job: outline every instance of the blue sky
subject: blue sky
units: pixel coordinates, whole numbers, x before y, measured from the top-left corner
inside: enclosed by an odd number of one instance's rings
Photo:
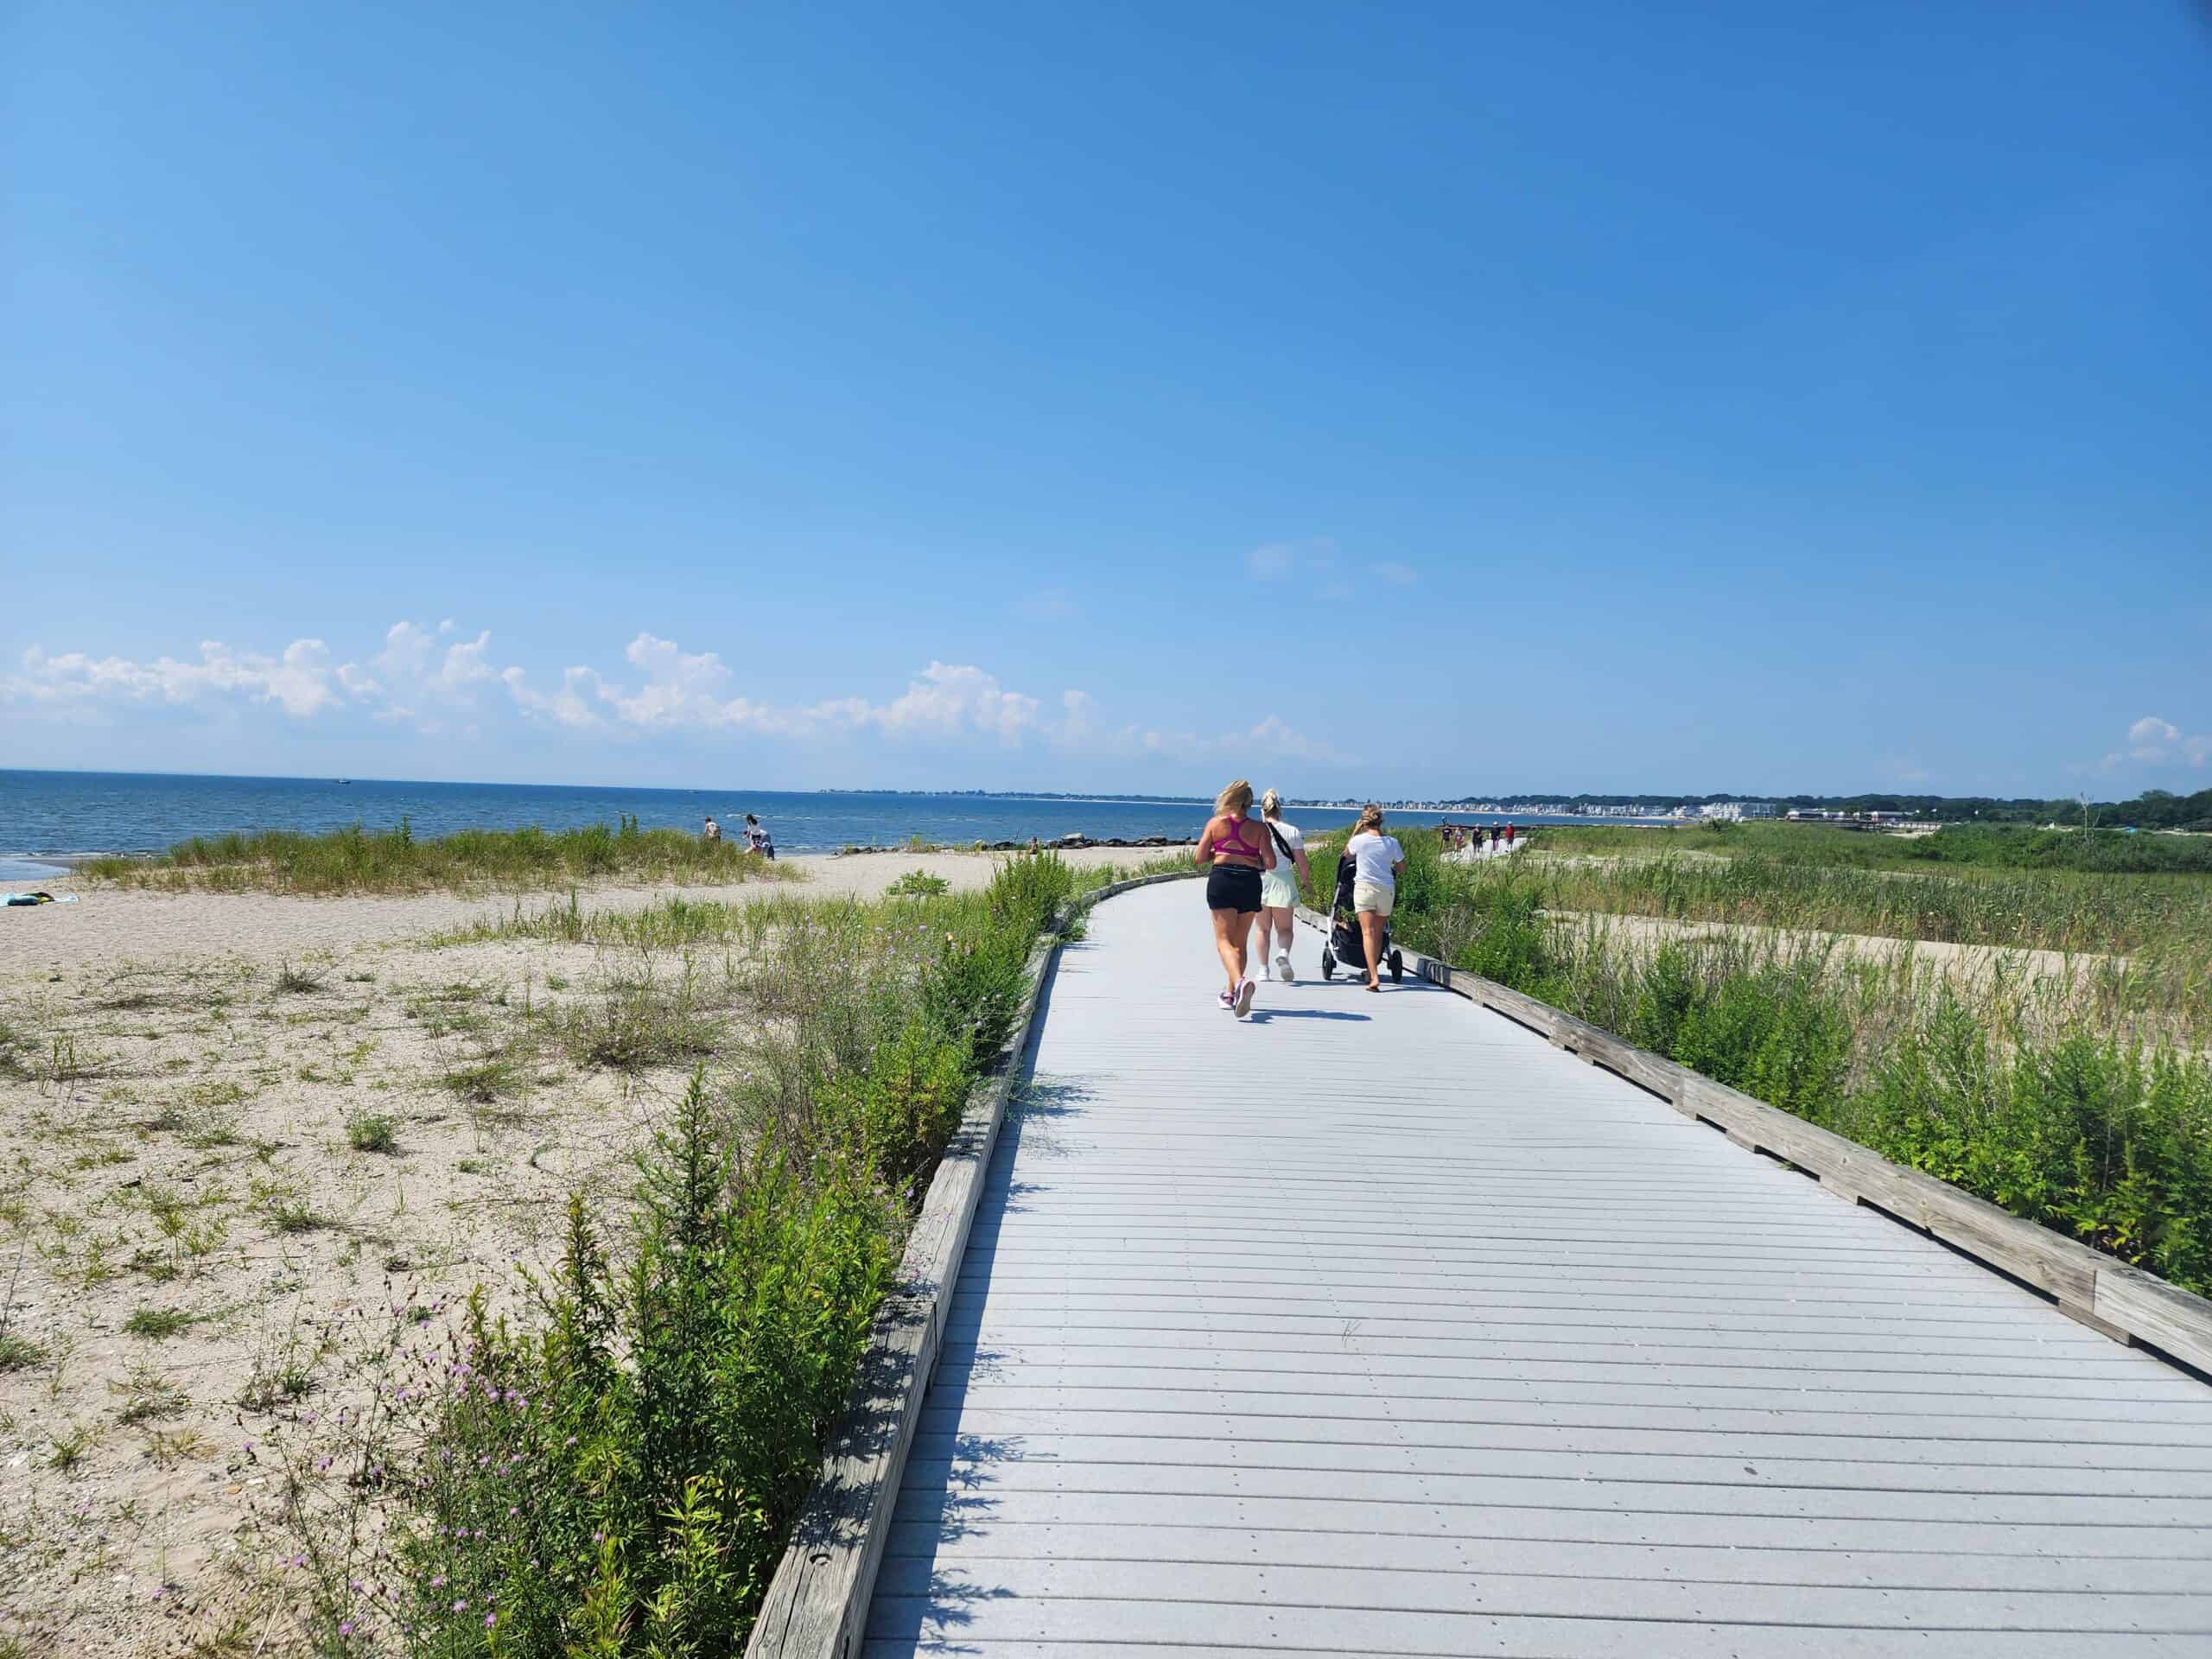
[[[2190,3],[1201,5],[92,7],[25,3],[0,21],[0,539],[11,601],[0,625],[0,764],[611,783],[1206,789],[1231,773],[1384,795],[1477,788],[2118,793],[2212,781],[2212,22]]]

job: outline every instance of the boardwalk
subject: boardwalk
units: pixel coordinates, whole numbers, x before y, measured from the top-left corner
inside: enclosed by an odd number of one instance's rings
[[[1998,1276],[1762,1159],[1489,1012],[1427,987],[1376,995],[1312,977],[1318,942],[1306,933],[1299,984],[1265,987],[1249,1025],[1215,1007],[1198,893],[1179,883],[1111,899],[1061,959],[1034,1053],[1035,1083],[1000,1141],[875,1590],[865,1653],[1224,1658],[1232,1655],[2050,1656],[2212,1654],[2212,1389],[2080,1326]]]

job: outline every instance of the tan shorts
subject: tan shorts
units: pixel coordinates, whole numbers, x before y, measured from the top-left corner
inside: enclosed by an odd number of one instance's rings
[[[1372,912],[1386,918],[1392,913],[1395,898],[1395,887],[1390,884],[1356,880],[1353,889],[1353,908],[1359,912]]]

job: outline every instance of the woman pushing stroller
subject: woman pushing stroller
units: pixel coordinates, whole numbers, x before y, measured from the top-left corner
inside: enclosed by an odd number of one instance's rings
[[[1395,877],[1406,868],[1403,848],[1395,837],[1382,833],[1383,812],[1378,804],[1364,805],[1344,854],[1354,862],[1353,906],[1363,949],[1368,991],[1376,992],[1380,988],[1378,969],[1388,942],[1388,923],[1395,907]]]
[[[1250,785],[1241,778],[1226,787],[1217,798],[1215,816],[1209,819],[1195,853],[1195,863],[1209,871],[1206,897],[1215,944],[1227,977],[1227,988],[1220,994],[1221,1005],[1241,1019],[1249,1013],[1255,986],[1247,969],[1247,945],[1255,918],[1262,909],[1262,874],[1275,869],[1277,860],[1273,839],[1263,827],[1252,824],[1248,817],[1254,796]]]

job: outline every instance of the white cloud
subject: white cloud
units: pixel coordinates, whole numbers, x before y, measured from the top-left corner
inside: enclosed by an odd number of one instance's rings
[[[1246,560],[1249,573],[1256,579],[1271,581],[1287,578],[1299,572],[1323,572],[1335,567],[1335,543],[1325,537],[1272,543],[1255,547],[1248,553]]]
[[[1418,581],[1418,573],[1411,567],[1402,563],[1395,561],[1382,561],[1370,566],[1370,574],[1376,579],[1389,585],[1401,587],[1412,585]]]
[[[1208,736],[1189,732],[1145,730],[1136,735],[1136,745],[1146,752],[1187,761],[1214,760],[1234,763],[1256,759],[1295,759],[1338,763],[1344,759],[1332,748],[1294,730],[1278,716],[1268,715],[1248,729]]]
[[[413,623],[403,620],[391,626],[386,632],[385,648],[370,660],[372,667],[394,680],[417,681],[424,676],[434,645],[433,636]]]
[[[2125,751],[2115,750],[2106,754],[2098,770],[2110,772],[2129,761],[2148,766],[2167,766],[2185,763],[2195,768],[2212,765],[2212,734],[2185,734],[2182,728],[2158,715],[2145,715],[2128,727]]]
[[[500,674],[517,708],[528,717],[543,717],[569,729],[588,730],[602,728],[606,723],[594,705],[605,700],[605,690],[595,671],[585,666],[571,666],[564,670],[561,690],[548,695],[530,686],[524,669],[511,666]]]
[[[677,641],[640,631],[622,651],[626,671],[619,681],[587,664],[568,665],[550,689],[523,667],[496,663],[489,630],[462,639],[450,620],[432,629],[406,620],[391,625],[367,661],[335,664],[322,639],[299,639],[274,657],[206,642],[196,662],[26,652],[16,673],[0,673],[0,701],[67,710],[139,705],[270,704],[295,721],[368,719],[428,734],[471,739],[486,732],[486,717],[505,705],[515,719],[573,733],[638,737],[676,732],[746,734],[788,741],[868,730],[896,741],[951,742],[980,736],[1012,747],[1034,740],[1084,753],[1151,753],[1231,765],[1268,758],[1338,760],[1333,752],[1271,714],[1246,729],[1207,735],[1110,722],[1090,692],[1068,689],[1048,721],[1044,702],[979,665],[932,660],[887,702],[852,694],[803,705],[770,703],[742,694],[734,671],[715,651],[686,651]],[[490,687],[505,694],[487,705],[479,694]]]
[[[869,710],[865,718],[893,736],[922,732],[947,737],[969,728],[995,734],[1006,742],[1014,742],[1035,725],[1039,705],[1035,697],[1004,690],[995,677],[973,665],[952,665],[933,661],[899,697],[881,710]]]
[[[226,694],[276,704],[293,718],[308,718],[339,702],[327,646],[320,639],[301,639],[274,658],[255,652],[236,652],[219,641],[202,641],[199,662],[181,661],[165,656],[146,664],[113,656],[97,659],[79,652],[51,656],[36,645],[25,652],[20,672],[0,680],[0,700],[51,704],[105,701],[191,704]]]

